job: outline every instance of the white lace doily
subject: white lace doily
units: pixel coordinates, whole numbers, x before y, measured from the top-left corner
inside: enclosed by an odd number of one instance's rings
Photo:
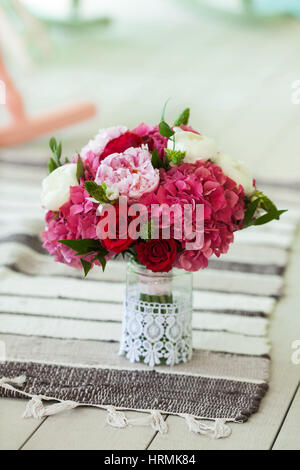
[[[136,298],[130,298],[125,303],[125,314],[123,322],[123,329],[120,352],[120,355],[125,355],[132,363],[137,362],[143,362],[152,367],[156,365],[166,364],[170,366],[180,363],[189,361],[192,356],[192,306],[184,302],[180,303],[168,304],[151,303],[140,301]]]

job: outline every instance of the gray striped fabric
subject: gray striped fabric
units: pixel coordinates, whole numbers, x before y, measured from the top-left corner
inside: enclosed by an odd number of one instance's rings
[[[126,264],[116,261],[110,264],[105,274],[95,271],[84,281],[81,273],[55,263],[42,248],[39,234],[43,229],[43,213],[39,206],[40,181],[44,175],[43,162],[37,157],[15,158],[2,156],[0,167],[0,343],[6,350],[6,360],[0,363],[0,378],[26,375],[27,383],[24,391],[33,395],[46,395],[62,400],[72,400],[86,405],[114,406],[121,409],[154,410],[172,414],[188,414],[195,417],[213,419],[222,418],[243,423],[256,411],[268,387],[270,364],[270,346],[267,335],[270,318],[278,300],[284,291],[283,277],[300,216],[300,188],[296,185],[267,184],[268,193],[284,208],[290,209],[282,220],[261,228],[238,233],[229,254],[218,260],[212,260],[208,269],[194,275],[194,354],[192,362],[170,368],[163,366],[153,370],[142,364],[134,365],[118,355],[118,344],[121,334],[122,309]],[[14,391],[0,390],[1,396],[19,396]]]

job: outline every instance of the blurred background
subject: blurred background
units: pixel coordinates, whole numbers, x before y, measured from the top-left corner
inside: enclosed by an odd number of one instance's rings
[[[300,76],[299,55],[300,29],[300,2],[296,0],[153,0],[54,0],[48,2],[37,0],[0,0],[0,46],[6,67],[22,97],[29,116],[37,116],[78,101],[88,101],[97,105],[97,116],[74,126],[54,132],[57,137],[63,139],[67,154],[77,150],[101,127],[122,124],[133,127],[143,120],[149,123],[158,123],[164,102],[171,97],[166,117],[171,121],[188,105],[192,108],[191,124],[205,134],[215,138],[223,150],[245,161],[255,174],[262,178],[300,179],[299,163],[300,105],[295,97]],[[0,159],[18,159],[20,155],[28,154],[28,161],[47,157],[47,135],[33,142],[14,148],[0,148]],[[12,121],[4,105],[0,105],[0,129]]]

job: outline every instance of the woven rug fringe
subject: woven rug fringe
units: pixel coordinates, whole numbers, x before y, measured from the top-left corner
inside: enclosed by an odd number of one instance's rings
[[[226,423],[226,419],[216,419],[213,425],[208,425],[201,422],[192,416],[188,415],[181,415],[185,420],[190,432],[197,434],[204,435],[208,436],[214,439],[220,439],[230,437],[232,431],[230,427]]]
[[[153,430],[165,435],[168,431],[168,426],[160,412],[156,411],[151,411],[150,415],[144,415],[140,418],[132,419],[128,419],[123,412],[117,410],[115,407],[109,406],[107,408],[108,414],[107,418],[107,422],[110,426],[118,428],[125,428],[131,426],[146,426],[150,425]]]
[[[71,401],[60,402],[47,407],[44,407],[42,400],[42,397],[38,396],[33,396],[31,400],[27,404],[23,417],[25,419],[33,418],[36,419],[41,419],[48,416],[53,416],[62,412],[69,410],[74,409],[80,406],[79,404]]]
[[[71,410],[82,406],[103,409],[107,410],[107,424],[113,427],[122,429],[132,426],[151,426],[154,431],[164,434],[168,433],[168,426],[160,411],[151,411],[149,414],[144,412],[140,418],[130,419],[121,411],[112,406],[106,406],[82,404],[71,401],[65,401],[41,395],[32,395],[24,391],[20,390],[26,383],[26,376],[21,376],[14,378],[9,378],[3,377],[0,381],[0,388],[20,394],[30,399],[26,406],[23,418],[27,419],[31,418],[40,419],[58,414],[64,411]],[[177,415],[184,418],[190,432],[216,439],[228,438],[232,433],[231,429],[226,423],[227,419],[217,419],[210,425],[204,424],[194,417],[186,414]],[[59,402],[49,406],[44,406],[43,401],[54,401]]]

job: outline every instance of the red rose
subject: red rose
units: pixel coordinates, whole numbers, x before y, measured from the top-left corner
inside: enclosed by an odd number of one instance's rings
[[[106,146],[101,156],[101,160],[112,154],[117,153],[122,153],[129,148],[133,147],[135,148],[141,146],[143,142],[141,137],[136,134],[129,131],[117,138],[110,141]]]
[[[177,254],[177,245],[176,241],[172,240],[153,240],[145,242],[141,242],[137,244],[137,252],[138,260],[153,272],[163,272],[167,273],[171,271],[173,267]]]
[[[134,243],[133,239],[129,237],[128,232],[128,228],[130,224],[133,219],[132,217],[124,217],[123,214],[120,214],[119,206],[114,206],[116,213],[116,218],[111,216],[105,210],[101,218],[97,228],[97,234],[101,241],[103,246],[109,251],[119,254],[126,250]],[[107,218],[107,223],[104,225],[100,222]]]

